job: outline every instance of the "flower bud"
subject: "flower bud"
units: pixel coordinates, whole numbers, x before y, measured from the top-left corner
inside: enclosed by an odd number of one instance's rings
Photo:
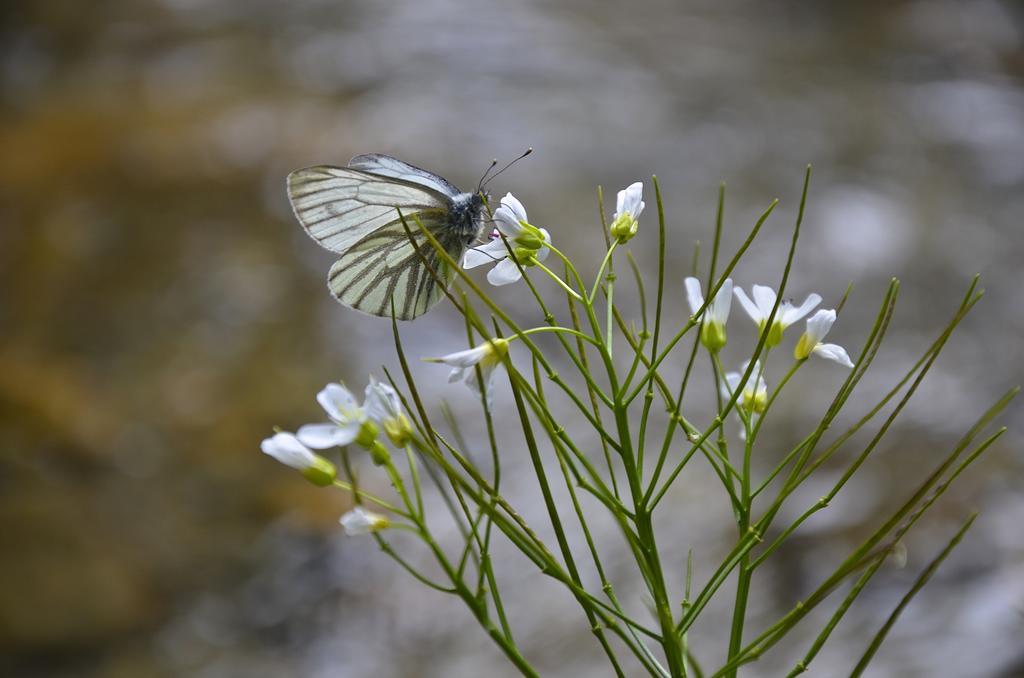
[[[388,463],[390,459],[390,455],[388,451],[380,441],[375,440],[368,448],[372,462],[378,466],[382,466]]]
[[[373,512],[367,510],[361,506],[357,506],[342,516],[339,522],[343,527],[347,535],[352,536],[362,535],[371,533],[386,529],[391,525],[390,519],[386,516]]]
[[[322,487],[330,485],[335,481],[337,473],[334,464],[322,457],[316,456],[310,465],[301,471],[302,476],[313,484]]]
[[[398,416],[385,420],[383,424],[385,434],[394,446],[401,448],[405,447],[408,443],[412,436],[413,430],[411,424],[408,419],[404,414],[399,414]]]
[[[727,335],[725,326],[719,322],[709,321],[704,323],[701,329],[701,342],[707,349],[713,353],[717,352],[727,344]]]
[[[326,459],[316,454],[306,446],[293,434],[286,432],[279,432],[270,438],[264,439],[261,444],[261,450],[278,461],[300,472],[307,480],[318,486],[326,486],[332,484],[336,477],[336,470],[334,465]]]
[[[630,213],[626,212],[617,217],[610,227],[610,236],[621,244],[626,242],[634,236],[638,230],[638,221]]]
[[[361,446],[368,449],[376,442],[379,432],[379,428],[376,423],[368,418],[361,423],[359,431],[354,441]]]

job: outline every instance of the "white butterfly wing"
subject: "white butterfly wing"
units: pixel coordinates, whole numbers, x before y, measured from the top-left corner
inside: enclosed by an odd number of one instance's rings
[[[410,320],[424,313],[441,300],[455,273],[438,254],[414,222],[406,220],[412,233],[411,240],[400,219],[371,233],[355,244],[331,267],[328,277],[328,287],[340,302],[363,312],[379,316],[390,317],[393,303],[395,316],[398,320]],[[430,214],[419,218],[424,227],[430,230],[454,260],[458,261],[464,249],[461,239],[447,231],[447,214]]]
[[[377,175],[389,177],[410,183],[417,184],[451,197],[458,195],[461,191],[445,179],[431,172],[384,154],[364,154],[353,157],[347,167]]]
[[[371,233],[392,223],[397,217],[396,208],[401,209],[408,219],[415,213],[424,218],[447,214],[450,204],[449,196],[423,182],[410,183],[397,177],[376,176],[356,169],[321,165],[298,170],[288,176],[288,194],[295,215],[309,235],[325,248],[338,253],[344,253],[355,244]]]

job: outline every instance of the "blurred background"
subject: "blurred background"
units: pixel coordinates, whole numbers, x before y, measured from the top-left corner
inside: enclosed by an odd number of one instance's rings
[[[695,240],[708,241],[719,181],[728,183],[725,245],[729,252],[774,196],[783,204],[735,278],[740,285],[777,282],[806,163],[815,165],[808,216],[790,290],[797,298],[818,290],[833,307],[850,281],[854,291],[830,340],[859,347],[890,275],[903,280],[898,316],[851,419],[943,328],[972,274],[982,272],[986,295],[863,474],[755,583],[754,628],[761,628],[805,593],[998,395],[1021,380],[1024,228],[1024,7],[1010,0],[803,3],[747,0],[506,2],[297,0],[38,0],[5,3],[0,11],[0,674],[14,676],[515,676],[457,600],[419,588],[367,540],[342,538],[337,523],[347,497],[315,489],[259,452],[259,441],[276,425],[289,429],[322,418],[313,396],[326,381],[342,379],[361,388],[368,371],[395,364],[388,323],[341,308],[323,288],[331,258],[304,235],[287,208],[283,179],[291,169],[372,151],[394,154],[470,188],[493,157],[509,159],[531,145],[537,152],[491,185],[492,193],[514,192],[573,257],[597,266],[596,194],[657,173],[666,194],[670,229],[670,316],[685,316],[681,282]],[[973,532],[908,610],[868,674],[874,676],[1020,676],[1024,674],[1024,472],[1018,407],[1001,418],[1011,431],[953,490],[907,544],[908,568],[885,567],[808,673],[844,676],[897,600],[970,509],[983,511]],[[545,676],[610,675],[574,603],[520,566],[505,574],[524,651]],[[694,465],[695,481],[673,493],[660,533],[677,586],[688,548],[695,548],[700,582],[735,537],[727,507]],[[774,431],[781,445],[799,440],[844,375],[840,367],[809,364],[795,389],[807,399],[781,403]],[[462,349],[462,321],[443,306],[403,330],[414,357]],[[699,656],[712,666],[725,652],[730,594],[726,589],[692,639]],[[508,448],[508,491],[541,530],[547,524],[518,446]],[[807,650],[810,626],[744,675],[779,675]],[[643,264],[655,261],[654,211],[647,212],[632,246]],[[469,392],[432,387],[471,422]],[[628,594],[628,560],[612,554],[611,568]],[[792,503],[790,519],[821,494],[824,483]],[[416,366],[424,384],[444,381],[441,367]],[[730,336],[743,347],[746,320],[736,317]],[[517,288],[505,288],[497,296],[518,306]],[[521,317],[540,322],[524,303]]]

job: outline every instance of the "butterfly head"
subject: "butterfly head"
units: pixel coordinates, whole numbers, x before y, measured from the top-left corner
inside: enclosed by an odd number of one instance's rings
[[[449,227],[457,233],[467,246],[477,240],[483,229],[486,215],[485,210],[486,193],[479,191],[472,193],[462,193],[452,198],[452,202],[449,214]]]

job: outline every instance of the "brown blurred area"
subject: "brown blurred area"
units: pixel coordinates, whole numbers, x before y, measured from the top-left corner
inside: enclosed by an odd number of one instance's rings
[[[259,454],[258,443],[276,424],[288,428],[320,417],[312,396],[329,379],[361,383],[381,363],[393,364],[388,324],[337,307],[322,285],[331,259],[304,236],[288,212],[283,179],[290,169],[372,151],[396,154],[470,187],[490,160],[533,146],[538,152],[499,182],[582,259],[595,256],[593,187],[615,188],[656,172],[667,191],[676,265],[686,266],[693,240],[706,239],[719,180],[729,182],[727,245],[738,243],[757,210],[777,195],[783,198],[780,222],[736,282],[774,281],[806,162],[817,170],[793,295],[819,290],[833,305],[851,280],[855,291],[837,331],[858,340],[890,275],[903,279],[903,302],[883,366],[900,369],[939,331],[972,274],[980,270],[987,293],[886,454],[828,534],[840,542],[864,521],[1007,387],[1022,381],[1024,297],[1019,294],[1024,238],[1024,11],[1013,1],[783,2],[502,3],[224,0],[40,0],[6,3],[0,11],[0,674],[15,676],[513,676],[458,606],[389,579],[401,575],[368,543],[338,540],[336,521],[348,500],[313,488]],[[1017,408],[1004,442],[966,480],[913,563],[919,567],[960,514],[980,508],[979,528],[930,588],[872,675],[1024,676],[1024,476]],[[547,637],[543,620],[521,612],[527,646],[548,675],[606,675],[570,605],[557,608],[581,628]],[[847,666],[913,576],[894,572],[835,652],[819,667]],[[778,599],[764,602],[764,615],[805,587],[826,537],[815,531],[777,576]],[[440,309],[405,329],[422,356],[459,342],[461,327],[450,309]],[[704,536],[727,539],[721,524]]]

